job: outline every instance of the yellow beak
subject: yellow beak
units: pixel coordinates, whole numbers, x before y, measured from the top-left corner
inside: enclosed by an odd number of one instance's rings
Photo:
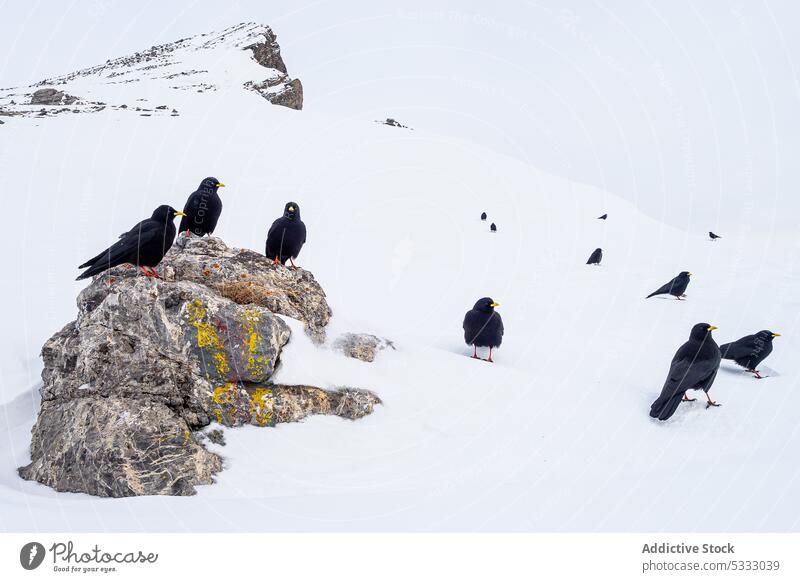
[[[778,337],[782,335],[783,334],[778,333],[774,333],[773,332],[772,337]]]
[[[225,184],[221,183],[217,183],[216,186],[217,187],[225,187]]]
[[[710,325],[707,329],[708,331],[712,331],[718,329],[718,327],[713,325]]]
[[[175,215],[178,216],[186,216],[186,213],[182,212],[176,212]]]
[[[498,303],[494,303],[494,302],[489,305],[494,308],[495,307],[497,307],[501,305]]]
[[[692,276],[692,273],[690,272],[689,271],[688,276]]]
[[[294,212],[295,210],[295,208],[291,206],[288,209],[289,212]]]

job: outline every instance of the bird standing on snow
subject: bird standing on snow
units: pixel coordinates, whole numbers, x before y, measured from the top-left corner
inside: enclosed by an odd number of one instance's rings
[[[656,295],[667,294],[675,296],[679,301],[680,299],[687,296],[684,293],[690,281],[691,272],[683,271],[673,279],[646,297],[647,299]]]
[[[487,219],[487,215],[486,212],[482,212],[481,217],[480,217],[482,221],[485,221]]]
[[[756,378],[762,378],[759,372],[756,368],[766,357],[770,355],[773,349],[772,343],[774,338],[782,335],[768,330],[763,330],[753,335],[745,336],[733,342],[724,344],[720,347],[721,354],[723,359],[733,360],[739,365],[745,368],[750,372],[754,374]]]
[[[218,188],[225,186],[213,177],[208,177],[203,180],[197,190],[190,195],[184,207],[185,216],[181,220],[178,231],[182,233],[192,233],[201,237],[207,234],[213,234],[222,210],[222,202],[217,192]]]
[[[603,255],[601,248],[597,248],[590,256],[586,264],[600,265]]]
[[[284,213],[282,217],[274,221],[268,232],[265,254],[269,258],[274,259],[275,264],[285,264],[288,259],[294,268],[293,259],[297,257],[306,240],[306,228],[300,217],[299,205],[294,202],[288,202],[285,206]]]
[[[491,223],[490,227],[490,231],[493,232],[497,232],[497,227],[495,223]]]
[[[604,214],[601,216],[597,218],[599,219],[606,220],[608,216],[608,214]]]
[[[681,401],[695,401],[686,397],[686,391],[692,389],[703,390],[708,400],[707,407],[720,405],[710,399],[708,393],[715,379],[721,360],[720,349],[714,340],[711,333],[717,327],[704,323],[698,323],[692,327],[689,340],[680,347],[672,360],[668,375],[659,397],[652,403],[650,417],[666,420],[673,415]]]
[[[119,240],[110,247],[81,265],[78,269],[89,268],[78,276],[76,280],[85,279],[113,267],[127,263],[135,265],[148,277],[158,277],[153,267],[157,266],[172,245],[176,235],[176,228],[173,222],[175,216],[185,216],[168,205],[162,205],[155,210],[150,218],[140,222],[129,231],[120,235]]]
[[[708,233],[711,240],[713,241],[717,239],[722,238],[711,231],[708,232],[710,233]]]
[[[492,349],[501,346],[504,329],[501,316],[494,309],[500,305],[490,298],[486,297],[477,301],[472,309],[466,313],[463,323],[465,343],[474,347],[473,358],[478,358],[477,347],[489,347],[489,353],[487,361],[492,362]]]

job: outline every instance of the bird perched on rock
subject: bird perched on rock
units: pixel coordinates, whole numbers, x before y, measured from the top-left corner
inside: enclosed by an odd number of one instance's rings
[[[89,268],[78,276],[76,280],[85,279],[115,266],[128,263],[139,267],[146,276],[157,277],[157,273],[154,269],[158,264],[173,244],[176,234],[176,228],[172,220],[177,216],[185,216],[168,205],[162,205],[155,210],[150,218],[140,222],[127,232],[120,235],[119,240],[107,249],[79,266],[79,269]]]
[[[603,215],[598,217],[598,219],[606,220],[608,216],[608,214],[603,214]]]
[[[185,214],[180,223],[178,231],[182,233],[192,233],[202,237],[206,234],[213,234],[222,210],[222,202],[217,192],[218,188],[225,186],[213,177],[208,177],[203,180],[196,191],[189,196],[183,210]]]
[[[708,400],[707,407],[720,405],[710,399],[708,393],[715,379],[721,360],[720,349],[714,340],[711,333],[716,327],[706,323],[697,323],[691,330],[689,340],[680,347],[672,360],[669,372],[659,397],[652,403],[650,417],[666,420],[674,414],[681,401],[695,401],[686,397],[686,392],[691,389],[703,390]]]
[[[274,259],[275,264],[285,264],[287,260],[294,266],[293,259],[297,257],[306,240],[306,227],[300,217],[299,205],[294,202],[288,202],[285,206],[284,213],[282,217],[274,221],[268,232],[265,254],[269,258]]]
[[[487,219],[487,215],[486,212],[482,212],[481,217],[480,217],[482,221],[485,221]]]
[[[497,232],[497,227],[495,223],[491,223],[490,227],[490,231],[493,232]]]
[[[490,298],[486,297],[478,300],[472,309],[465,314],[463,325],[465,343],[474,347],[473,358],[478,358],[477,347],[489,347],[488,361],[492,363],[492,349],[501,346],[504,329],[501,316],[494,309],[500,305]]]
[[[712,241],[720,238],[723,238],[709,230],[709,236]]]
[[[680,299],[687,296],[684,293],[690,281],[691,272],[684,271],[680,273],[673,279],[646,297],[647,299],[656,295],[667,294],[675,296],[679,301]]]
[[[720,347],[721,354],[723,359],[733,360],[739,365],[745,368],[750,372],[754,374],[756,378],[762,378],[759,372],[756,368],[773,350],[773,339],[782,335],[768,330],[762,330],[755,334],[745,336],[733,342],[724,344]]]
[[[600,265],[603,255],[601,248],[596,248],[590,256],[586,264]]]

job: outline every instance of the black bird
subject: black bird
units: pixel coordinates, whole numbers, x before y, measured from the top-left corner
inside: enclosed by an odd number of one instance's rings
[[[492,349],[501,346],[504,329],[501,316],[494,309],[500,305],[490,298],[486,297],[477,301],[472,309],[465,314],[463,324],[465,343],[474,347],[473,358],[478,358],[477,347],[489,347],[488,361],[492,363]]]
[[[299,205],[294,202],[288,202],[285,206],[284,213],[282,217],[274,221],[268,232],[265,252],[267,257],[274,259],[275,264],[285,264],[288,259],[293,267],[294,265],[293,258],[297,257],[306,240],[306,228],[300,217]]]
[[[603,255],[601,248],[597,248],[590,256],[586,264],[600,265]]]
[[[487,215],[486,212],[482,212],[481,216],[481,220],[484,221],[487,219]]]
[[[176,234],[176,228],[173,222],[174,216],[185,216],[168,205],[162,205],[155,210],[150,218],[142,221],[127,232],[120,235],[119,240],[107,249],[79,266],[79,269],[89,268],[78,276],[76,280],[85,279],[115,266],[128,263],[139,267],[146,276],[157,277],[158,275],[153,268],[158,265],[161,260],[173,244]]]
[[[691,272],[683,271],[673,279],[646,297],[647,298],[662,294],[669,294],[675,296],[679,301],[680,299],[687,296],[684,293],[690,281]]]
[[[218,188],[225,186],[213,177],[208,177],[203,180],[197,190],[189,196],[183,210],[186,215],[182,218],[178,231],[182,233],[193,233],[201,237],[207,234],[213,234],[222,210],[222,202],[217,192]]]
[[[490,231],[493,232],[497,232],[497,228],[495,223],[491,223],[490,227]]]
[[[652,403],[650,417],[666,420],[674,414],[681,401],[695,401],[686,397],[686,392],[691,389],[703,390],[708,400],[707,407],[720,405],[710,399],[708,393],[715,379],[721,360],[720,349],[714,340],[711,333],[716,327],[706,323],[698,323],[692,327],[689,340],[680,347],[671,362],[669,373],[659,397]]]
[[[762,330],[755,334],[745,336],[733,342],[724,344],[720,347],[723,359],[733,360],[739,365],[745,368],[750,372],[754,374],[756,378],[762,378],[759,372],[756,368],[766,357],[770,355],[773,349],[772,343],[774,338],[782,335],[768,330]]]
[[[604,214],[601,216],[597,218],[599,219],[606,220],[608,216],[608,214]]]
[[[723,238],[709,230],[709,236],[712,241],[720,238]]]

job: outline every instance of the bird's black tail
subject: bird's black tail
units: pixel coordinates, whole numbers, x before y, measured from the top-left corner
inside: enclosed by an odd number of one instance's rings
[[[719,346],[719,347],[721,354],[722,359],[727,359],[726,354],[731,345],[731,343],[727,343]]]
[[[93,265],[105,256],[109,255],[109,250],[105,250],[92,258],[83,263],[84,264],[79,265],[78,269],[83,269],[89,267]]]
[[[88,269],[79,275],[76,279],[77,281],[89,278],[93,276],[110,268],[110,265],[101,261],[94,264]]]
[[[646,298],[650,298],[654,296],[659,294],[659,292],[657,291],[655,292],[654,292],[647,296]]]
[[[650,415],[652,417],[663,421],[669,419],[677,409],[683,397],[684,392],[678,392],[670,397],[663,395],[656,399],[651,406]]]

